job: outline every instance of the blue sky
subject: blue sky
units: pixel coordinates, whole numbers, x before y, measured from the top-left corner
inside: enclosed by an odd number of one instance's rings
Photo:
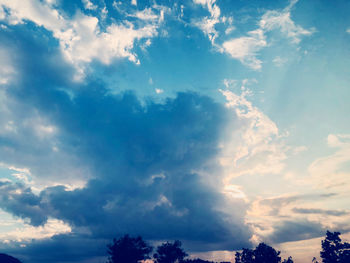
[[[350,62],[350,4],[347,0],[334,2],[305,0],[279,1],[208,0],[180,1],[50,0],[0,0],[0,248],[28,262],[89,262],[104,259],[106,245],[113,238],[126,233],[139,234],[151,242],[180,239],[191,254],[214,259],[230,259],[232,251],[266,242],[293,256],[296,262],[310,261],[320,251],[320,239],[327,229],[341,232],[349,238],[350,140],[349,104]]]

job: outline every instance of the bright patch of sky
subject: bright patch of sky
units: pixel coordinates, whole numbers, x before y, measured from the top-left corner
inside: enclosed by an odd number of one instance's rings
[[[261,1],[195,0],[170,3],[166,1],[66,0],[0,0],[0,209],[0,239],[4,247],[15,251],[24,247],[30,262],[38,262],[30,252],[42,248],[43,240],[60,247],[68,239],[73,249],[79,243],[89,247],[95,241],[101,244],[111,237],[108,232],[120,233],[121,229],[134,230],[151,240],[182,238],[188,251],[212,259],[229,259],[230,253],[216,250],[237,249],[264,241],[298,255],[296,262],[310,261],[320,250],[315,244],[327,229],[349,233],[350,145],[350,95],[349,0],[336,2],[295,0]],[[197,195],[210,204],[206,209],[196,203]],[[115,227],[113,218],[122,216],[124,211],[130,211],[130,218],[125,215]],[[167,223],[173,224],[175,231],[162,232]],[[77,255],[76,262],[81,262],[91,254]],[[212,232],[215,224],[223,224],[215,236]],[[199,224],[208,224],[208,230],[197,229]],[[303,245],[311,247],[309,251],[299,250]],[[95,215],[86,210],[90,205]],[[185,229],[192,229],[193,234],[188,234]],[[190,226],[180,222],[194,222]],[[73,216],[79,210],[80,217]]]

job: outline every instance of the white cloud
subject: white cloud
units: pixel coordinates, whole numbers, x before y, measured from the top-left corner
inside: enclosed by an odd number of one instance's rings
[[[155,91],[157,94],[161,94],[165,91],[164,90],[156,88]]]
[[[318,225],[322,228],[327,229],[339,229],[343,226],[347,227],[347,223],[350,219],[350,211],[345,209],[339,209],[333,205],[344,202],[344,198],[340,198],[336,195],[315,193],[302,194],[296,193],[289,193],[277,196],[271,196],[266,198],[258,197],[252,202],[250,208],[247,213],[246,222],[251,225],[254,231],[254,239],[258,242],[268,239],[274,232],[278,226],[285,220],[292,222],[308,222],[312,224]],[[304,239],[308,239],[307,234]]]
[[[247,66],[255,70],[261,69],[262,61],[256,58],[257,52],[261,50],[262,48],[267,46],[267,43],[264,34],[262,30],[258,29],[259,30],[250,31],[247,36],[236,38],[226,41],[222,45],[223,51],[229,54],[233,58],[238,59],[242,63]]]
[[[349,169],[350,159],[350,134],[330,134],[327,139],[328,145],[336,150],[336,152],[325,157],[319,158],[312,162],[308,169],[310,176],[303,179],[301,184],[295,180],[295,175],[291,174],[286,174],[285,179],[289,181],[289,185],[294,189],[302,187],[308,188],[303,194],[295,192],[290,192],[279,196],[259,197],[252,202],[246,217],[246,222],[252,226],[254,233],[254,240],[258,242],[266,240],[275,230],[278,225],[284,220],[296,222],[308,222],[319,226],[324,229],[331,229],[335,230],[348,229],[348,223],[350,219],[350,211],[348,207],[350,179],[350,173]]]
[[[280,30],[286,37],[291,39],[293,43],[298,43],[301,41],[301,37],[311,35],[312,31],[304,29],[300,26],[295,24],[291,17],[290,9],[287,8],[281,12],[277,11],[267,11],[263,16],[260,21],[260,28],[265,31]]]
[[[82,0],[82,1],[84,5],[85,9],[94,10],[98,9],[97,8],[97,6],[93,4],[90,0]]]
[[[329,134],[327,138],[327,142],[330,147],[337,147],[341,148],[346,147],[344,148],[349,147],[350,143],[350,134]]]
[[[336,188],[340,191],[342,190],[346,191],[350,186],[350,172],[348,168],[347,168],[350,163],[350,134],[339,134],[341,135],[330,134],[327,139],[328,139],[328,145],[331,147],[336,149],[336,152],[328,156],[320,158],[311,163],[308,169],[311,176],[307,181],[309,183],[317,187],[322,188]]]
[[[218,35],[218,32],[216,31],[215,26],[219,21],[219,19],[215,18],[210,18],[206,17],[202,19],[202,20],[194,22],[194,25],[201,29],[205,35],[207,35],[212,44],[215,44],[215,40]]]
[[[250,31],[244,36],[227,40],[225,40],[221,45],[214,41],[218,38],[219,34],[215,29],[215,25],[219,23],[220,11],[218,6],[214,4],[216,1],[196,0],[195,2],[208,6],[209,11],[210,11],[209,7],[214,6],[219,10],[219,12],[211,12],[211,18],[206,18],[202,21],[195,23],[209,38],[214,46],[221,52],[226,53],[233,58],[239,60],[244,65],[249,67],[254,70],[260,70],[262,66],[262,61],[256,57],[262,49],[268,46],[268,42],[266,36],[266,32],[278,30],[286,37],[296,44],[300,42],[303,36],[307,36],[312,34],[312,30],[307,30],[298,25],[297,26],[291,18],[291,10],[297,1],[295,0],[291,1],[287,7],[281,11],[272,10],[268,11],[262,16],[257,29]],[[229,34],[235,28],[232,24],[233,19],[224,17],[220,20],[224,22],[228,21],[228,25],[225,30],[225,34]],[[285,61],[278,59],[274,61],[277,66],[281,66]]]
[[[194,21],[193,24],[202,30],[205,35],[207,35],[212,44],[215,45],[215,40],[218,36],[218,33],[215,28],[215,25],[220,22],[220,14],[221,12],[219,7],[215,4],[216,0],[194,0],[194,3],[199,4],[208,9],[209,13],[210,13],[210,17],[204,17],[203,19]]]
[[[274,66],[281,67],[288,61],[288,59],[284,58],[279,57],[281,56],[277,56],[273,59],[273,63],[276,65]]]
[[[137,0],[131,0],[131,4],[137,6]]]
[[[53,236],[58,234],[69,233],[71,232],[71,227],[67,224],[60,220],[54,219],[49,219],[45,225],[37,227],[32,226],[27,224],[21,219],[15,220],[11,218],[6,219],[9,215],[5,216],[3,211],[1,215],[0,224],[0,229],[2,228],[7,231],[0,232],[0,242],[6,243],[13,241],[22,242],[24,243],[32,240],[33,239],[40,239],[49,238]]]
[[[266,12],[262,17],[259,24],[261,29],[266,32],[276,30],[280,30],[282,34],[286,37],[291,39],[293,43],[298,43],[301,41],[301,37],[311,35],[314,31],[305,29],[300,26],[295,24],[295,23],[291,18],[291,10],[298,1],[299,0],[291,0],[289,5],[281,11],[271,10]]]
[[[131,15],[139,19],[144,20],[149,20],[154,21],[158,19],[159,19],[159,15],[155,14],[151,8],[145,8],[144,10],[138,11],[137,11],[135,15]]]
[[[233,126],[228,125],[227,129],[224,133],[224,140],[221,145],[221,153],[219,156],[219,161],[222,166],[225,175],[224,182],[225,185],[230,185],[233,178],[243,175],[258,174],[262,175],[271,174],[278,174],[283,170],[286,157],[287,148],[285,146],[276,124],[271,120],[248,100],[252,92],[243,85],[241,88],[241,94],[237,94],[229,90],[221,90],[221,93],[225,96],[227,101],[226,106],[234,111],[238,119]],[[229,81],[224,82],[228,85]]]
[[[346,32],[350,34],[350,29],[349,27],[346,31]]]
[[[225,79],[224,78],[223,83],[227,90],[228,89],[237,87],[238,83],[238,81],[233,79]]]
[[[85,65],[95,59],[100,61],[105,64],[110,64],[114,58],[125,58],[137,64],[141,64],[133,50],[135,42],[144,38],[152,38],[158,34],[157,29],[163,16],[161,10],[159,15],[154,14],[152,10],[146,9],[135,14],[141,19],[150,21],[145,21],[144,25],[136,28],[135,25],[128,21],[118,24],[112,24],[103,31],[99,26],[99,21],[97,17],[89,16],[79,12],[71,19],[67,19],[60,12],[50,5],[42,2],[31,0],[26,1],[12,0],[1,0],[0,5],[9,9],[10,14],[6,17],[6,21],[11,24],[15,24],[24,23],[28,20],[46,28],[53,33],[54,37],[59,40],[61,49],[66,59],[74,65],[78,71],[78,78],[84,76]],[[157,17],[159,18],[156,22],[154,21]]]

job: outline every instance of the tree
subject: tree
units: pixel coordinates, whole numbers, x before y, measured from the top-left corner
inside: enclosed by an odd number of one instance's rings
[[[253,263],[254,261],[254,251],[250,249],[243,248],[242,252],[236,252],[235,258],[235,262],[238,263]]]
[[[235,263],[281,263],[280,251],[276,251],[274,248],[269,246],[264,243],[260,243],[254,250],[250,249],[243,248],[241,252],[236,252],[235,257]],[[293,263],[292,257],[288,257],[290,258],[284,260],[283,263]]]
[[[340,236],[340,232],[333,232],[327,231],[325,240],[322,240],[322,250],[320,253],[321,258],[323,263],[346,263],[350,262],[350,244],[345,242],[346,243],[342,243],[341,240]]]
[[[108,257],[108,263],[137,263],[142,260],[148,259],[149,258],[148,254],[152,252],[152,247],[147,244],[140,236],[133,238],[128,235],[126,235],[117,240],[113,238],[113,243],[107,246],[108,248],[107,252],[109,256]]]
[[[257,263],[277,263],[281,262],[280,251],[277,251],[273,248],[269,246],[264,243],[260,243],[256,248],[254,251],[254,258],[255,258],[254,262]]]
[[[195,259],[187,259],[182,262],[187,263],[214,263],[213,261],[209,261],[200,259],[201,258],[197,258]]]
[[[284,259],[282,263],[294,263],[294,262],[291,256],[289,256],[288,259]]]
[[[22,263],[17,259],[15,258],[6,254],[0,253],[0,262],[3,263]]]
[[[177,240],[172,243],[167,242],[157,247],[157,251],[154,255],[154,259],[156,263],[168,263],[183,262],[185,257],[187,256],[187,255],[181,247],[181,242]]]
[[[327,231],[325,240],[322,240],[322,250],[320,253],[321,258],[323,263],[335,263],[339,262],[338,257],[339,259],[339,252],[341,245],[340,232],[333,232]]]

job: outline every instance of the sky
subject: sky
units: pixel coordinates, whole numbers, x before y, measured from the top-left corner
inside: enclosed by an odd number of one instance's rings
[[[25,263],[64,262],[81,263],[104,262],[108,242],[124,234],[139,235],[153,244],[168,240],[180,239],[190,255],[210,259],[232,259],[232,251],[254,247],[260,242],[265,242],[293,257],[296,263],[311,262],[312,256],[319,256],[320,242],[327,230],[341,232],[346,241],[350,239],[350,44],[350,1],[283,0],[269,1],[249,0],[125,1],[107,0],[0,0],[0,251],[15,255]]]

